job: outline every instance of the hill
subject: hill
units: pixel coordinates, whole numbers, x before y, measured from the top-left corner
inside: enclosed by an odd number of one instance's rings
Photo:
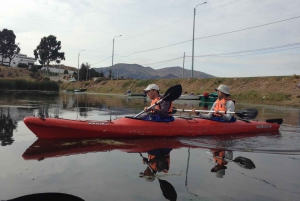
[[[177,78],[182,78],[183,72],[184,72],[184,78],[189,78],[191,74],[191,70],[184,69],[184,71],[183,71],[182,67],[168,67],[156,70],[150,67],[146,67],[136,64],[128,64],[118,63],[120,64],[116,64],[111,67],[106,67],[92,68],[98,72],[103,72],[106,77],[109,73],[109,70],[112,69],[113,71],[114,78],[119,77],[137,79],[143,80],[148,79],[156,79]],[[202,72],[196,71],[194,71],[194,78],[211,78],[215,76],[211,75]]]

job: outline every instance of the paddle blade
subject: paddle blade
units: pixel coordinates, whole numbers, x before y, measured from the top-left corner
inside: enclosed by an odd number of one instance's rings
[[[171,87],[165,92],[163,97],[165,101],[173,101],[177,99],[181,96],[182,92],[182,87],[179,83],[178,85],[175,85]]]
[[[236,115],[241,118],[244,119],[248,120],[253,119],[258,115],[258,110],[249,108],[244,108],[234,113],[236,114]]]
[[[39,193],[37,194],[32,194],[23,196],[9,200],[7,201],[25,201],[42,200],[47,200],[64,201],[66,200],[71,201],[84,201],[84,200],[76,196],[70,195],[71,194],[57,193]]]
[[[253,164],[252,160],[249,159],[244,157],[238,156],[240,157],[235,158],[233,161],[238,165],[243,168],[248,169],[254,169],[256,167],[254,163]]]
[[[158,179],[160,184],[160,187],[163,193],[164,197],[168,200],[172,201],[176,201],[177,199],[177,194],[175,188],[168,182],[164,180]]]

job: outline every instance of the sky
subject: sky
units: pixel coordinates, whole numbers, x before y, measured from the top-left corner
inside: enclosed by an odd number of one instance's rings
[[[206,1],[194,0],[9,0],[0,0],[1,9],[0,16],[0,30],[6,29],[13,30],[16,36],[16,42],[20,43],[21,53],[33,57],[33,51],[39,44],[42,37],[53,35],[60,41],[66,59],[61,64],[78,68],[78,63],[88,62],[93,67],[108,67],[112,65],[112,50],[114,45],[114,64],[120,63],[137,64],[158,69],[177,66],[192,70],[192,51],[194,10],[196,6],[194,41],[194,64],[193,69],[219,77],[245,77],[289,75],[300,74],[300,0],[210,0]]]

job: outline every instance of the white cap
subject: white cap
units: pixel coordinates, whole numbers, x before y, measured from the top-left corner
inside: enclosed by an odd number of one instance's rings
[[[214,90],[219,91],[220,91],[224,93],[225,94],[230,95],[229,88],[227,85],[222,84],[217,88]]]
[[[219,178],[223,178],[223,177],[225,174],[225,169],[220,169],[222,170],[218,170],[216,173],[216,177]]]
[[[144,93],[145,92],[149,91],[153,89],[159,91],[159,87],[155,84],[151,84],[149,85],[148,86],[148,87],[144,89]]]

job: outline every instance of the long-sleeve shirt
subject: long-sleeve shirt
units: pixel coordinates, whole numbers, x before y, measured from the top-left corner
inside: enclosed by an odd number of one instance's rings
[[[228,100],[227,102],[226,100],[226,106],[227,112],[234,112],[235,110],[235,105],[233,101],[232,100]],[[200,113],[199,116],[200,117],[204,119],[212,119],[214,116],[214,112],[209,112],[208,114],[204,114]],[[222,116],[222,117],[224,121],[230,121],[233,115],[234,114],[229,114],[227,113]],[[215,109],[216,102],[215,102],[212,107],[210,111],[214,111],[214,107]]]
[[[171,105],[171,102],[169,101],[164,101],[164,100],[159,104],[160,106],[160,110],[155,109],[153,114],[155,115],[159,115],[163,117],[167,117],[168,116],[168,112]]]

